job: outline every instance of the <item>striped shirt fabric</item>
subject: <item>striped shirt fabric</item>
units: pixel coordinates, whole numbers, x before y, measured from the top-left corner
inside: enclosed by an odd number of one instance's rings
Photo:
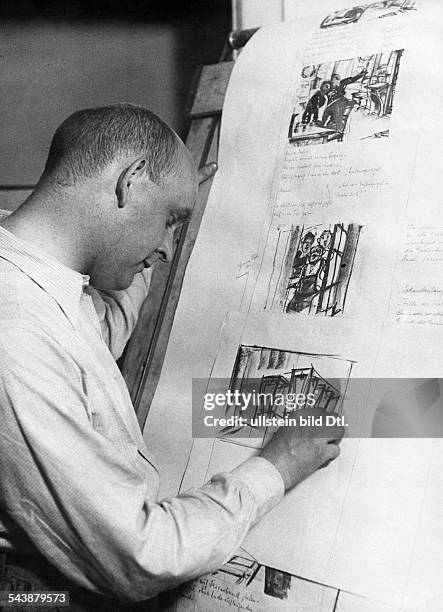
[[[283,498],[283,480],[274,466],[263,458],[253,457],[234,470],[213,477],[209,483],[173,498],[157,500],[159,479],[154,459],[146,448],[125,383],[115,362],[127,342],[149,288],[150,270],[139,273],[126,291],[99,292],[89,285],[89,278],[69,268],[0,227],[0,549],[24,553],[39,551],[68,577],[89,590],[139,601],[220,566],[236,551],[250,527]]]

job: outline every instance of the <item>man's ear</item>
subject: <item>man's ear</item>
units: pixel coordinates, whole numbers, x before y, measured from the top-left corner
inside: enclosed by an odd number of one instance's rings
[[[141,177],[144,173],[146,164],[146,160],[143,158],[138,158],[122,171],[118,179],[115,191],[117,198],[119,208],[123,208],[128,202],[129,191],[133,181]]]

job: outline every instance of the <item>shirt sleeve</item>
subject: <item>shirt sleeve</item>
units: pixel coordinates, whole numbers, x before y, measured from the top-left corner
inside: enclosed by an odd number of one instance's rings
[[[0,339],[0,400],[2,408],[2,427],[0,433],[0,455],[2,459],[0,506],[17,525],[26,532],[38,550],[66,575],[86,588],[106,594],[134,600],[148,599],[161,591],[219,567],[235,553],[252,524],[283,497],[283,481],[274,466],[263,458],[252,458],[231,472],[216,475],[205,486],[156,502],[157,482],[156,470],[141,458],[136,443],[129,442],[123,449],[94,427],[94,421],[84,388],[83,372],[73,359],[55,339],[35,329],[17,326],[4,332]]]
[[[99,291],[90,285],[89,290],[99,321],[103,338],[115,359],[120,357],[137,322],[140,310],[149,290],[151,279],[151,269],[146,269],[135,275],[133,282],[128,289],[120,291]]]

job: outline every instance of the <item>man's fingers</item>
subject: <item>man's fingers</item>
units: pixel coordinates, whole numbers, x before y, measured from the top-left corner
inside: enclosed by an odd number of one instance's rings
[[[346,432],[344,427],[333,422],[333,424],[326,424],[326,417],[339,417],[340,413],[334,412],[326,413],[325,410],[315,407],[312,407],[303,409],[298,413],[299,417],[311,418],[311,427],[300,428],[300,437],[316,437],[324,439],[330,442],[340,443]]]
[[[218,168],[218,166],[216,162],[210,162],[199,169],[198,174],[198,180],[199,184],[200,184],[213,177],[216,172]]]

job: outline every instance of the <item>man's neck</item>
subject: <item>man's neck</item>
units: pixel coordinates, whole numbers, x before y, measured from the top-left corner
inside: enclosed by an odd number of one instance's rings
[[[88,249],[86,245],[91,242],[85,227],[80,227],[81,214],[74,214],[78,209],[73,202],[67,201],[69,196],[62,194],[52,194],[38,189],[15,211],[0,221],[1,225],[20,239],[42,250],[48,255],[56,259],[65,266],[82,273],[88,266]]]

